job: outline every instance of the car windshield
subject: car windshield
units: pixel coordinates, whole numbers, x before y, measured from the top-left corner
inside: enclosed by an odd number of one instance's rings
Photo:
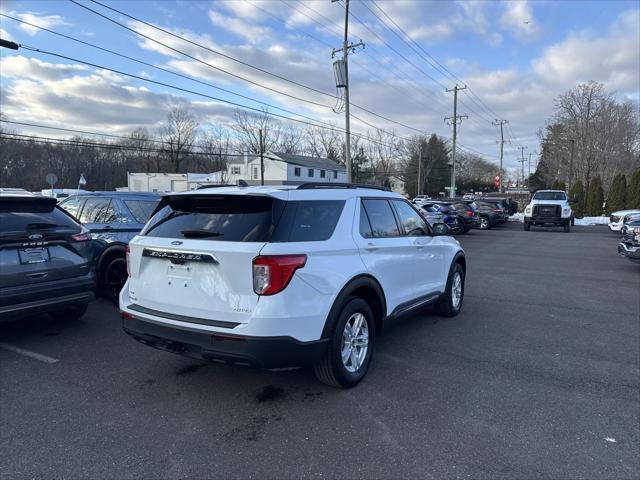
[[[534,193],[533,200],[540,200],[561,201],[566,200],[566,195],[564,192],[546,191],[541,192]]]

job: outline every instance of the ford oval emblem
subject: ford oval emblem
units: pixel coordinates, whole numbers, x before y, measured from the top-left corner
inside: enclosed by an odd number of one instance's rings
[[[177,241],[172,241],[171,244],[177,246],[181,245],[184,243],[181,241],[175,240]]]
[[[41,240],[43,239],[43,235],[39,234],[33,234],[28,236],[29,240],[38,241],[36,240]]]

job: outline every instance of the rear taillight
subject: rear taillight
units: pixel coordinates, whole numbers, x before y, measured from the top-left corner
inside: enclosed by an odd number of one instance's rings
[[[474,214],[474,212],[472,211],[467,211],[467,215],[469,216],[473,216]]]
[[[503,211],[500,209],[496,208],[492,208],[492,211],[497,213],[501,213]]]
[[[75,234],[71,236],[72,240],[78,242],[90,241],[91,239],[90,231],[85,227],[82,227],[80,233]]]
[[[293,276],[296,270],[305,266],[307,257],[304,255],[274,255],[272,256],[259,256],[253,259],[253,285],[255,293],[259,295],[273,295],[285,289]]]
[[[130,260],[130,249],[128,245],[127,244],[126,251],[126,264],[128,277],[131,277]]]

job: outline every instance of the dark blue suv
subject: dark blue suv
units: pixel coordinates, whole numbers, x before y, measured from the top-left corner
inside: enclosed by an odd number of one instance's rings
[[[126,255],[126,248],[130,240],[139,233],[160,200],[161,196],[156,193],[104,192],[89,193],[70,196],[58,204],[76,218],[86,227],[90,230],[94,245],[97,264],[98,285],[111,300],[117,303],[119,293],[127,278]]]

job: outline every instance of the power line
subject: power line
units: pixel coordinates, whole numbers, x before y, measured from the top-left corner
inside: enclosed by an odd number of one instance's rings
[[[408,40],[404,39],[382,19],[364,2],[362,2],[363,6],[387,28],[397,37],[407,45],[421,58],[429,65],[441,74],[449,79],[455,81],[462,81],[458,78],[432,56],[419,44],[411,38],[409,34],[402,29],[376,2],[372,1],[371,3],[401,32],[405,35]],[[466,106],[468,110],[479,116],[481,118],[491,123],[491,119],[489,119],[473,109],[460,100],[460,103]],[[446,89],[445,85],[431,77],[430,78],[439,85]],[[472,97],[468,97],[481,108],[484,108],[476,102]],[[420,51],[416,50],[415,45]]]
[[[211,64],[194,56],[175,48],[125,25],[93,9],[74,0],[69,1],[135,34],[153,42],[211,68],[277,94],[285,96],[303,102],[326,108],[332,108],[328,105],[324,104],[290,94],[265,85]],[[114,8],[102,4],[93,0],[91,1],[141,23],[204,49],[246,65],[258,69],[258,68],[229,56],[223,54],[166,30],[149,23],[145,22]],[[314,90],[335,99],[335,96],[331,94],[317,90]],[[312,89],[311,87],[304,87]]]
[[[395,90],[402,93],[399,87],[389,83],[379,75],[373,72],[361,62],[354,59],[353,62],[362,68],[375,78],[391,87]],[[294,10],[306,18],[317,24],[322,28],[326,28],[327,26],[318,21],[313,17],[298,9],[295,5],[291,5],[284,0],[280,0],[280,2]],[[255,4],[249,0],[244,1],[259,9],[268,15],[286,24],[286,20],[276,16],[266,10]],[[330,44],[300,29],[296,29],[305,35],[326,46],[329,48],[333,48]],[[388,68],[383,64],[374,56],[369,54],[369,51],[365,49],[363,52],[384,70]],[[332,24],[332,21],[307,5],[308,4],[301,4],[306,8],[316,13],[327,20]],[[403,81],[404,79],[399,76],[394,69],[389,72],[398,80]],[[425,97],[424,91],[415,86],[412,88],[420,95]],[[373,113],[352,102],[352,106],[371,113]],[[433,107],[425,103],[419,102],[425,109],[430,109]],[[411,82],[411,80],[405,73],[405,78]],[[337,35],[342,35],[339,31]]]
[[[96,14],[136,34],[205,65],[233,76],[237,78],[279,94],[317,106],[332,108],[331,106],[293,95],[277,90],[215,66],[189,54],[133,29],[99,12],[79,3],[75,0],[69,1]],[[289,79],[242,61],[176,34],[167,30],[144,21],[94,0],[90,0],[95,3],[162,32],[216,54],[221,55],[251,68],[310,90],[330,97],[335,100],[335,96],[328,93]],[[304,117],[313,121],[317,120],[252,98],[247,96],[236,93],[166,69],[148,64],[146,65],[166,71],[218,89],[271,107],[292,114]],[[405,128],[412,128],[403,123],[372,111],[359,105],[354,105],[359,109],[384,120],[401,126]],[[139,60],[127,57],[135,62]]]
[[[125,151],[136,151],[150,153],[165,153],[168,151],[161,149],[157,149],[132,145],[115,144],[91,142],[86,140],[78,139],[63,139],[33,135],[21,134],[10,132],[0,132],[0,137],[4,136],[18,140],[25,138],[36,143],[70,146],[75,146],[116,150]],[[201,152],[186,150],[179,153],[186,155],[207,156],[219,157],[223,156],[228,157],[244,157],[244,154],[215,153],[211,152]],[[136,140],[130,138],[128,140]]]

